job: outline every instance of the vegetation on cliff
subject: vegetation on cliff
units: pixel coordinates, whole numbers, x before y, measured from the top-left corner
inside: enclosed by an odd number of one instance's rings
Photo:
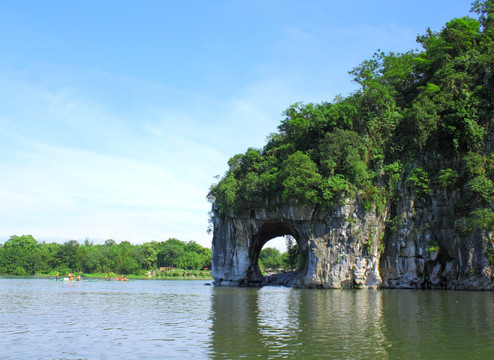
[[[444,191],[457,194],[456,210],[459,232],[466,234],[476,229],[494,230],[492,203],[494,196],[494,132],[494,1],[477,0],[472,5],[472,10],[479,18],[465,17],[450,20],[438,33],[430,29],[416,39],[423,49],[404,53],[387,53],[379,51],[350,72],[359,86],[358,90],[346,97],[336,97],[333,101],[316,104],[295,103],[285,110],[277,132],[270,135],[263,149],[249,148],[245,153],[233,156],[228,163],[229,169],[220,181],[211,187],[209,197],[222,211],[235,212],[269,203],[286,202],[317,205],[323,208],[328,208],[348,197],[358,198],[368,210],[374,207],[379,211],[405,194],[424,200]]]
[[[160,267],[193,270],[199,270],[205,267],[211,268],[211,249],[203,247],[193,241],[185,242],[175,239],[159,242],[154,241],[140,245],[134,245],[124,241],[118,244],[112,239],[107,240],[101,245],[96,245],[86,240],[82,245],[74,240],[68,241],[63,244],[39,242],[30,235],[13,236],[8,239],[4,245],[0,245],[0,274],[9,275],[24,275],[49,274],[57,271],[65,276],[68,272],[85,274],[100,273],[147,275],[149,271],[153,271]]]

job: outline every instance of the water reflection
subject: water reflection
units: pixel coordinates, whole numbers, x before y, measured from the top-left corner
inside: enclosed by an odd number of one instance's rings
[[[413,291],[383,291],[384,309],[383,316],[384,322],[383,327],[387,344],[386,349],[391,358],[412,358],[422,359],[429,358],[454,359],[491,359],[494,349],[494,294],[490,292],[471,292]]]
[[[315,357],[348,358],[387,358],[387,353],[384,347],[385,341],[382,329],[382,291],[303,290],[267,287],[259,289],[237,288],[214,288],[212,295],[212,340],[210,356],[216,359],[261,357],[270,359],[279,358],[302,358]]]
[[[494,352],[494,292],[417,291],[409,290],[304,290],[275,287],[249,288],[205,287],[202,282],[179,281],[85,282],[78,284],[57,283],[46,280],[0,279],[0,359],[78,358],[101,359],[153,359],[157,358],[178,359],[298,358],[367,359],[491,359]]]
[[[260,289],[236,288],[215,288],[212,293],[210,357],[215,359],[246,358],[260,357],[269,359],[282,358],[387,359],[491,359],[494,352],[494,292],[474,292],[391,290],[372,291],[352,290],[303,290],[267,287]]]

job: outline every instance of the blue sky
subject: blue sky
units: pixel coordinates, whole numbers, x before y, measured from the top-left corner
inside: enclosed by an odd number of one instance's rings
[[[3,2],[0,14],[0,243],[12,235],[31,234],[39,241],[91,240],[96,243],[109,239],[139,243],[173,237],[186,241],[193,240],[209,248],[212,237],[206,233],[209,207],[206,196],[215,175],[224,175],[230,157],[251,147],[262,147],[267,136],[276,130],[284,109],[295,102],[331,101],[338,94],[345,96],[357,88],[347,72],[380,49],[387,52],[403,52],[418,48],[415,39],[429,27],[437,31],[449,20],[469,14],[470,2],[454,0],[350,1],[257,0],[245,1],[21,1]]]

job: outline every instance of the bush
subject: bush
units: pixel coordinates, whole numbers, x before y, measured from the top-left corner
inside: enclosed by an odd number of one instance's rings
[[[406,181],[408,184],[412,186],[413,192],[419,196],[423,196],[424,197],[429,195],[431,191],[429,187],[430,183],[429,174],[421,167],[414,169]]]
[[[494,183],[489,179],[484,176],[477,176],[468,182],[468,186],[471,191],[479,195],[484,200],[487,202],[490,202],[492,196],[494,196]]]
[[[444,169],[440,170],[438,178],[438,182],[441,186],[445,188],[449,188],[453,186],[457,182],[458,178],[458,175],[456,171],[450,168],[446,169]]]

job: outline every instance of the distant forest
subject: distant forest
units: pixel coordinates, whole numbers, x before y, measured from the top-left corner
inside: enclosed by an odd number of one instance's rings
[[[85,274],[106,273],[144,275],[151,271],[161,267],[197,270],[211,267],[211,249],[203,247],[194,241],[184,242],[173,238],[160,242],[155,241],[138,245],[125,241],[117,244],[114,240],[110,239],[98,246],[87,240],[82,245],[73,239],[62,244],[39,242],[30,235],[14,236],[9,238],[0,248],[0,274],[9,275],[37,275],[59,273],[65,276],[68,272]]]

